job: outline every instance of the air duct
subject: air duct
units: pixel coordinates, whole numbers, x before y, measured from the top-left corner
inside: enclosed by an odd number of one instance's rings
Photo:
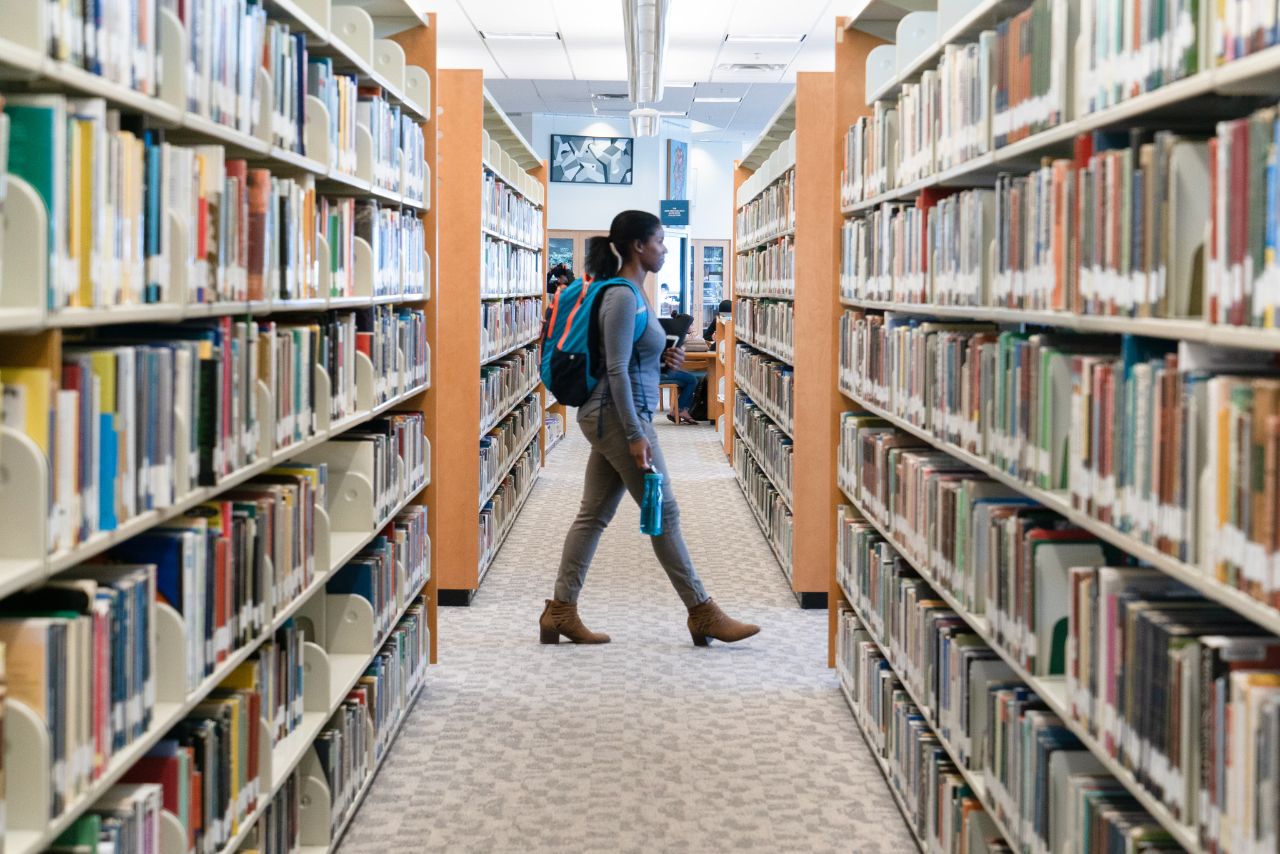
[[[663,87],[662,71],[666,37],[665,24],[669,0],[622,0],[623,6],[625,45],[627,51],[630,99],[637,104],[650,104],[662,101]]]

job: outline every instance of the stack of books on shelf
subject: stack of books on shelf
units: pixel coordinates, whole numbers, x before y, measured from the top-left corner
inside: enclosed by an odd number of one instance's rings
[[[745,394],[789,435],[793,432],[794,405],[794,371],[790,365],[775,358],[764,355],[746,346],[738,345],[735,356],[735,381],[741,394]]]
[[[495,484],[491,485],[488,499],[481,508],[479,514],[479,528],[481,564],[481,580],[515,521],[539,474],[541,459],[541,438],[538,430],[534,428],[531,432],[532,437],[508,464],[506,471]]]
[[[514,407],[491,429],[480,439],[480,506],[487,503],[490,495],[499,487],[512,465],[516,464],[532,441],[537,438],[542,421],[542,408],[540,399],[535,395],[530,395]]]
[[[738,301],[734,311],[735,334],[738,340],[753,347],[786,360],[794,360],[794,304],[790,301],[777,301],[765,299],[744,299]]]
[[[481,371],[481,432],[486,433],[500,419],[535,390],[540,383],[540,373],[539,350],[535,345],[514,352],[500,360],[483,365]]]
[[[774,423],[766,414],[747,397],[740,395],[735,400],[734,427],[739,440],[744,443],[756,463],[766,474],[773,483],[788,506],[792,503],[793,457],[793,440]]]
[[[737,479],[758,522],[784,573],[790,578],[793,535],[793,516],[787,500],[741,440],[733,444],[733,463]]]
[[[513,348],[535,342],[540,335],[543,320],[542,301],[538,297],[482,303],[481,309],[481,358],[483,362],[504,354]]]

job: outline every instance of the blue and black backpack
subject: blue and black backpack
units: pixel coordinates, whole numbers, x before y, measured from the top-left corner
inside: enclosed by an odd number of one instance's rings
[[[648,306],[636,285],[627,278],[617,277],[600,281],[579,279],[559,290],[543,331],[541,362],[541,376],[544,384],[560,402],[576,407],[583,405],[596,387],[603,369],[599,331],[599,314],[602,295],[610,288],[618,286],[630,287],[635,295],[638,307],[635,319],[633,344],[642,336],[648,323]]]

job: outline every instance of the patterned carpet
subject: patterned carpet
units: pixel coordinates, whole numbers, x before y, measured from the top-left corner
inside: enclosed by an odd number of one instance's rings
[[[685,611],[638,530],[638,509],[628,500],[604,536],[579,605],[588,625],[611,633],[614,643],[601,647],[539,646],[536,621],[553,584],[562,538],[579,501],[587,444],[575,424],[557,449],[471,608],[440,609],[440,662],[340,848],[343,854],[386,854],[403,851],[486,852],[818,851],[906,853],[915,847],[838,690],[834,672],[826,669],[826,611],[800,611],[739,490],[712,429],[669,426],[664,420],[659,431],[672,473],[688,544],[709,591],[730,614],[762,624],[761,634],[737,646],[692,647],[685,625]]]

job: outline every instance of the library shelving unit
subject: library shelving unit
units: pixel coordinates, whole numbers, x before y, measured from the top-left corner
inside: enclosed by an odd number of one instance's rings
[[[832,171],[820,165],[835,162],[835,142],[828,130],[833,83],[830,73],[799,73],[794,96],[782,107],[736,168],[733,295],[734,317],[723,340],[723,369],[726,385],[723,434],[726,449],[748,500],[801,608],[825,608],[828,595],[828,568],[834,558],[832,512],[837,496],[834,474],[835,418],[839,398],[834,397],[836,328],[828,283],[835,277],[837,220],[826,200],[837,193]]]
[[[436,361],[440,376],[481,378],[481,382],[442,384],[435,395],[440,422],[451,426],[437,435],[439,531],[438,549],[444,557],[439,568],[440,604],[465,606],[471,602],[534,485],[544,458],[545,403],[536,367],[545,283],[546,167],[485,90],[480,70],[449,69],[440,71],[441,135],[439,161],[439,204],[450,213],[440,224],[440,244],[452,247],[440,258],[440,276],[449,286],[439,288],[435,298],[442,318]],[[509,370],[513,378],[497,398],[482,379],[497,370]],[[495,339],[493,323],[522,312],[523,321]],[[496,453],[496,462],[484,473],[475,455],[479,439],[482,458]]]
[[[836,137],[840,146],[842,261],[835,290],[839,304],[840,478],[839,557],[832,565],[830,662],[838,667],[856,718],[881,762],[923,851],[938,846],[908,777],[884,751],[883,727],[856,698],[866,660],[884,661],[903,697],[976,804],[974,822],[1019,850],[1094,850],[1079,836],[1087,815],[1068,805],[1082,792],[1101,789],[1123,819],[1083,809],[1113,831],[1190,851],[1275,849],[1277,688],[1280,684],[1279,506],[1276,242],[1273,164],[1280,48],[1218,8],[1130,29],[1113,2],[938,0],[936,8],[874,0],[837,26]],[[1015,773],[973,754],[951,703],[1007,702],[1004,708],[1046,752]],[[936,641],[941,656],[985,655],[1008,685],[949,672],[954,697],[940,697],[910,647]],[[1038,776],[1050,798],[1043,816],[1017,794],[1023,769]],[[878,547],[881,592],[867,586],[870,542]],[[911,630],[889,625],[879,608],[898,608]],[[1008,553],[971,551],[988,534]]]
[[[26,854],[96,836],[91,817],[106,813],[158,827],[162,854],[258,846],[267,835],[291,836],[311,854],[334,849],[423,686],[437,644],[427,485],[431,481],[434,215],[435,15],[403,37],[421,48],[410,63],[396,41],[377,38],[366,10],[326,0],[280,0],[196,26],[163,3],[148,29],[130,0],[102,4],[103,28],[122,41],[110,57],[67,36],[82,20],[53,21],[54,5],[0,2],[6,152],[0,151],[3,253],[0,271],[0,462],[0,622],[8,681],[4,699],[4,850]],[[181,800],[197,769],[208,781],[231,765],[230,751],[253,757],[228,776],[228,800]],[[193,33],[243,53],[239,72],[216,80]],[[368,753],[350,763],[316,745],[355,730]],[[371,598],[346,582],[363,562],[377,563],[382,592]],[[348,88],[308,92],[306,59]],[[359,705],[374,684],[388,705],[377,721]],[[351,109],[347,127],[331,122],[328,97]],[[270,669],[294,671],[284,695]],[[330,791],[335,769],[348,785]]]

